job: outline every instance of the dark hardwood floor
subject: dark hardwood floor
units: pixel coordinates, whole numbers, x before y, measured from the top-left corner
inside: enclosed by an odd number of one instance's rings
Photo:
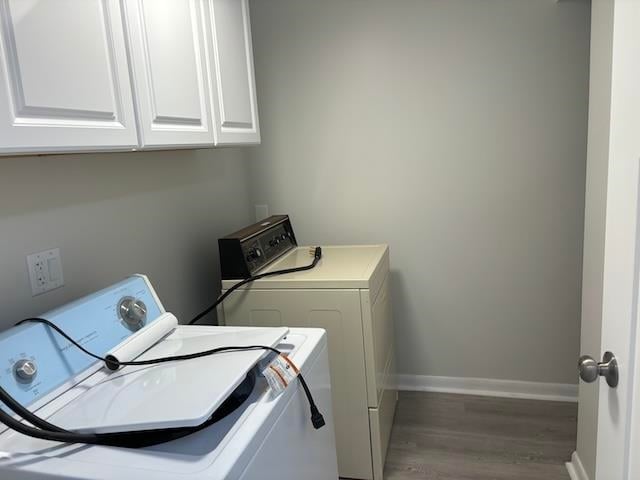
[[[401,392],[386,462],[385,480],[412,480],[416,479],[445,480],[569,480],[564,464],[575,449],[577,417],[577,403],[567,403],[418,392]]]

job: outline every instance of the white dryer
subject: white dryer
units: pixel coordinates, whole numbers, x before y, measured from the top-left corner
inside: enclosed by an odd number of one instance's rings
[[[395,372],[394,331],[389,285],[389,249],[386,244],[374,245],[322,246],[322,257],[315,267],[304,271],[264,277],[244,284],[230,294],[218,308],[218,322],[229,326],[292,327],[317,327],[327,330],[339,472],[340,477],[382,480],[385,460],[397,401],[397,391],[393,380]],[[221,239],[222,288],[225,293],[241,280],[233,277],[233,273],[244,273],[245,278],[309,265],[313,258],[314,247],[298,247],[288,216],[275,216]]]
[[[136,360],[184,354],[227,345],[270,345],[286,353],[301,370],[326,421],[326,426],[316,431],[311,425],[307,400],[297,381],[293,381],[282,393],[276,396],[260,373],[271,360],[263,351],[230,352],[184,361],[145,366],[126,366],[115,372],[76,349],[47,326],[40,324],[23,324],[0,334],[0,360],[6,367],[0,370],[0,384],[12,397],[49,422],[76,432],[108,432],[134,430],[149,430],[198,425],[227,407],[226,416],[197,432],[169,442],[138,449],[52,442],[32,438],[0,426],[0,476],[3,480],[34,479],[219,479],[299,479],[336,480],[337,474],[326,336],[322,329],[235,328],[200,326],[177,326],[163,307],[146,277],[134,276],[120,283],[44,316],[89,350],[101,354],[132,355],[146,336],[161,337]],[[0,409],[7,411],[8,407],[0,402]]]

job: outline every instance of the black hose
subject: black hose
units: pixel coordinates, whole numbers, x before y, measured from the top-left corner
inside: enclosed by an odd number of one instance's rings
[[[255,383],[255,374],[250,372],[240,386],[244,386],[245,394],[242,398],[228,397],[209,419],[197,426],[142,430],[96,434],[88,433],[82,433],[64,430],[52,425],[55,431],[45,428],[34,428],[19,421],[0,409],[0,422],[18,432],[31,437],[43,440],[70,443],[82,443],[96,445],[131,448],[141,448],[156,445],[181,438],[201,430],[217,422],[233,412],[248,396],[247,392],[252,390]],[[17,410],[14,410],[17,414],[34,425],[37,423],[51,425],[46,422],[22,406],[18,406]],[[14,399],[0,386],[0,401],[9,404]]]
[[[218,420],[229,412],[216,412],[205,422],[198,426],[151,430],[143,430],[100,434],[80,433],[66,430],[46,421],[24,407],[0,386],[0,400],[20,417],[34,426],[26,425],[0,409],[0,422],[22,434],[39,439],[67,443],[83,443],[97,445],[119,446],[132,448],[157,444],[176,439],[202,429]],[[281,356],[279,349],[261,345],[220,347],[196,353],[163,357],[153,359],[122,362],[111,356],[102,357],[86,349],[54,323],[46,319],[34,317],[20,321],[16,325],[27,323],[38,323],[46,325],[87,355],[104,363],[110,370],[116,370],[123,366],[151,365],[174,361],[188,360],[226,352],[241,351],[266,350]],[[309,270],[314,268],[322,257],[321,247],[315,247],[313,263],[304,266],[262,273],[248,278],[234,285],[216,300],[214,304],[198,315],[188,324],[192,325],[210,312],[234,291],[245,284],[266,277]],[[315,403],[310,390],[302,374],[298,371],[298,377],[310,406],[312,423],[315,429],[321,428],[325,422]]]
[[[214,303],[192,319],[188,324],[193,325],[216,308],[220,304],[234,291],[243,286],[254,281],[267,277],[299,272],[311,270],[311,269],[315,268],[322,256],[322,251],[321,247],[315,247],[313,260],[309,265],[284,269],[258,274],[245,279],[235,284],[219,297]]]
[[[216,422],[231,412],[224,412],[216,411],[211,418],[202,424],[194,427],[181,427],[165,429],[147,430],[139,430],[98,434],[84,434],[66,430],[48,422],[27,409],[18,402],[5,390],[0,385],[0,400],[20,417],[34,426],[26,425],[0,409],[0,422],[18,432],[28,436],[44,440],[69,443],[80,443],[131,448],[136,448],[158,444],[180,438],[200,430]],[[48,326],[86,354],[105,363],[111,369],[117,369],[122,366],[150,365],[174,361],[188,360],[221,353],[239,351],[266,350],[281,356],[281,351],[273,347],[260,345],[220,347],[196,353],[136,361],[120,362],[113,358],[105,358],[88,351],[56,325],[48,320],[40,318],[30,318],[20,321],[17,325],[28,322],[35,323],[40,323]],[[312,424],[317,430],[326,424],[317,407],[302,373],[298,373],[298,377],[302,386],[310,407]]]

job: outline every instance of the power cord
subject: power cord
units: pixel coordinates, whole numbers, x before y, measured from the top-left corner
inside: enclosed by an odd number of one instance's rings
[[[68,443],[77,443],[132,448],[146,447],[174,440],[196,432],[224,418],[231,411],[216,412],[203,424],[193,427],[183,427],[94,434],[69,431],[48,422],[27,409],[17,401],[4,389],[0,385],[0,401],[18,416],[32,425],[26,425],[0,409],[0,423],[22,434],[38,439]],[[34,317],[20,321],[16,325],[27,323],[38,323],[46,325],[67,340],[78,349],[95,359],[103,362],[111,370],[116,370],[123,366],[153,365],[173,361],[189,360],[226,352],[263,350],[283,355],[277,348],[261,345],[220,347],[196,353],[136,361],[119,361],[113,357],[103,357],[86,349],[54,323],[46,319]],[[316,404],[310,390],[302,373],[298,372],[298,378],[309,404],[312,424],[315,429],[322,428],[326,423]]]
[[[201,430],[224,418],[235,410],[243,402],[233,397],[229,397],[216,411],[212,416],[200,425],[192,427],[176,427],[172,428],[143,430],[102,434],[85,434],[64,430],[41,419],[19,404],[14,404],[11,409],[20,416],[39,428],[26,425],[0,409],[0,421],[12,429],[27,436],[49,441],[69,443],[81,443],[106,446],[130,448],[139,448],[151,446],[181,438]],[[255,382],[255,376],[248,375],[242,385],[249,383],[251,390]],[[0,386],[0,398],[6,402],[12,398]],[[46,428],[47,424],[53,428]]]
[[[322,257],[322,248],[318,246],[309,250],[313,255],[313,260],[309,265],[261,273],[247,278],[235,284],[224,293],[218,297],[214,304],[207,308],[191,320],[188,324],[192,325],[198,322],[202,318],[207,315],[226,299],[232,292],[245,285],[254,281],[267,277],[306,271],[314,269]]]
[[[180,438],[200,430],[220,420],[230,412],[224,411],[215,413],[203,424],[193,427],[187,427],[94,434],[69,431],[48,422],[27,409],[17,401],[0,385],[0,401],[18,416],[32,425],[27,425],[0,409],[0,423],[22,434],[38,439],[68,443],[78,443],[133,448],[150,446]],[[278,349],[261,345],[220,347],[196,353],[163,357],[154,359],[133,361],[120,361],[112,356],[103,357],[88,350],[51,321],[41,318],[35,317],[20,321],[16,325],[27,323],[38,323],[46,325],[87,355],[103,363],[111,370],[117,370],[123,366],[132,366],[151,365],[175,361],[189,360],[226,352],[262,350],[269,351],[279,355],[283,355]],[[306,271],[315,268],[322,257],[322,247],[315,247],[312,251],[314,260],[308,265],[258,274],[238,282],[218,298],[214,304],[206,309],[188,323],[192,325],[212,311],[234,291],[244,285],[266,277]],[[310,407],[312,424],[316,430],[325,426],[325,421],[316,404],[302,373],[298,372],[298,377]],[[219,410],[225,410],[222,406]]]

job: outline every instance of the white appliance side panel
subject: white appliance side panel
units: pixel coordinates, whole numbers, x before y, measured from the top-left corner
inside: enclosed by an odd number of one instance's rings
[[[116,0],[3,0],[0,4],[0,154],[74,151],[121,150],[137,148],[138,143],[120,2]]]
[[[214,140],[210,90],[207,73],[207,62],[204,7],[203,0],[127,0],[125,4],[135,85],[137,97],[139,120],[143,146],[147,148],[155,148],[177,146],[213,146]]]
[[[383,391],[378,408],[369,408],[370,418],[371,444],[372,448],[373,462],[374,480],[383,480],[384,469],[396,408],[398,397],[398,392],[393,389]],[[393,360],[389,366],[389,370],[396,369]]]
[[[302,390],[297,384],[293,387],[298,389],[259,448],[240,480],[270,480],[293,479],[318,480],[336,480],[338,476],[333,415],[331,403],[331,382],[329,371],[328,348],[324,348],[310,372],[306,373],[305,377],[315,400],[327,422],[324,428],[316,430],[310,426],[308,402]],[[283,439],[287,446],[283,452]]]
[[[372,299],[371,290],[361,290],[361,297],[363,317],[364,346],[366,362],[368,397],[369,407],[373,408],[378,406],[384,389],[389,385],[385,385],[386,379],[386,369],[389,364],[394,353],[394,344],[395,340],[389,281],[388,274],[384,279],[381,287],[376,297]]]
[[[332,388],[333,408],[335,423],[339,472],[341,477],[365,479],[373,479],[370,439],[361,309],[359,290],[341,289],[306,290],[302,289],[290,290],[246,290],[233,292],[224,303],[224,314],[226,325],[309,327],[319,327],[327,330]]]
[[[388,245],[383,245],[384,250],[379,261],[376,263],[370,276],[370,284],[369,289],[371,292],[373,299],[378,297],[380,288],[382,288],[383,284],[387,279],[390,269],[390,262],[389,249]]]
[[[213,109],[215,117],[216,145],[243,144],[260,144],[260,135],[257,105],[249,8],[249,0],[208,0],[208,7],[210,78],[213,95]]]

